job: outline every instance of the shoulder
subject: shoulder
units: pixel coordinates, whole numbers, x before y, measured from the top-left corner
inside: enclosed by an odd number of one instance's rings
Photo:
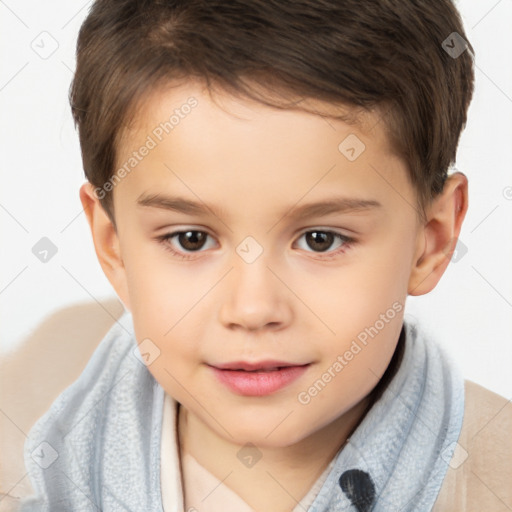
[[[465,381],[465,405],[462,429],[445,477],[438,499],[433,510],[437,512],[456,510],[461,512],[483,510],[492,510],[493,512],[508,511],[512,508],[512,451],[512,402],[501,396],[470,381]]]
[[[31,331],[30,335],[12,351],[3,355],[0,361],[0,393],[1,407],[4,414],[0,414],[0,451],[3,460],[9,460],[8,464],[0,464],[0,511],[13,509],[6,504],[10,495],[14,500],[34,493],[25,468],[23,455],[24,445],[27,434],[61,394],[78,379],[101,341],[125,312],[123,307],[117,299],[105,299],[99,308],[97,303],[87,303],[71,305],[52,313]]]

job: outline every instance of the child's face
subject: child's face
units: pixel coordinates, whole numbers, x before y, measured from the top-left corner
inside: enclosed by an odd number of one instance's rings
[[[219,108],[199,86],[191,83],[152,97],[145,110],[146,118],[123,140],[117,162],[119,168],[137,152],[138,163],[114,189],[114,205],[124,284],[116,289],[132,313],[138,343],[148,338],[144,346],[154,360],[148,367],[162,387],[211,430],[235,443],[251,442],[260,446],[285,446],[301,440],[333,422],[363,400],[385,371],[395,348],[401,328],[406,296],[412,285],[411,272],[423,248],[422,226],[418,223],[415,196],[403,161],[391,152],[378,114],[367,115],[363,129],[298,111],[280,111],[223,96],[221,104],[238,118]],[[240,367],[239,363],[256,364],[275,360],[296,367],[266,375],[215,369],[223,366]],[[368,201],[367,205],[323,214],[320,207],[300,217],[301,208],[319,202]],[[173,128],[167,133],[159,127],[177,110]],[[180,231],[193,233],[165,241],[161,237]],[[182,109],[191,95],[197,100],[197,106]],[[353,133],[367,146],[359,156],[360,148]],[[338,147],[349,136],[345,149],[343,154]],[[179,205],[181,211],[162,206]]]

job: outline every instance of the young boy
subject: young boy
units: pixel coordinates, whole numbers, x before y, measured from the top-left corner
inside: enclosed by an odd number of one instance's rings
[[[81,29],[77,49],[77,68],[70,96],[88,182],[79,190],[101,266],[128,312],[103,340],[80,377],[35,425],[25,446],[25,460],[36,495],[22,503],[23,511],[336,511],[495,511],[512,509],[509,428],[512,415],[505,399],[464,381],[423,327],[403,320],[406,297],[431,292],[449,264],[467,208],[467,178],[459,172],[448,175],[473,91],[473,58],[458,14],[451,1],[389,0],[254,0],[172,1],[97,0]]]

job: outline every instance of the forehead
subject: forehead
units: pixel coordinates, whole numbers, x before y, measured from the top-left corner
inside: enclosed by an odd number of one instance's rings
[[[188,82],[159,89],[141,103],[129,127],[125,130],[118,149],[117,167],[124,165],[133,153],[146,146],[151,146],[122,185],[114,190],[114,197],[122,191],[134,201],[142,194],[158,193],[160,188],[179,189],[190,196],[200,192],[221,203],[241,196],[247,202],[286,199],[288,203],[299,200],[307,195],[309,200],[336,190],[361,198],[362,193],[372,196],[387,196],[392,201],[411,194],[404,162],[395,154],[390,146],[385,125],[378,110],[368,112],[309,99],[296,101],[296,106],[312,110],[315,114],[300,108],[278,109],[216,90],[213,95],[199,82]],[[332,118],[339,115],[345,116],[343,120]]]
[[[201,81],[192,79],[185,81],[168,83],[157,88],[139,100],[128,124],[122,132],[122,142],[130,141],[134,137],[153,132],[159,125],[171,121],[173,131],[188,114],[201,111],[201,121],[219,123],[221,114],[224,122],[231,124],[238,120],[237,131],[245,124],[280,123],[286,130],[283,136],[294,128],[315,131],[314,124],[337,131],[343,123],[347,127],[352,127],[367,138],[371,137],[373,145],[378,144],[388,151],[393,151],[383,117],[384,109],[377,106],[369,110],[360,107],[338,103],[332,103],[311,98],[298,97],[283,91],[277,92],[270,91],[257,84],[250,86],[252,90],[271,103],[271,105],[245,97],[241,93],[235,96],[217,86],[208,87]],[[187,106],[192,101],[201,108]],[[276,109],[274,102],[281,107]]]

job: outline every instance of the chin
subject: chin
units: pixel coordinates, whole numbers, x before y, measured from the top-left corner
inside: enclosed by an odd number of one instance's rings
[[[303,440],[309,433],[298,429],[294,424],[288,425],[286,429],[281,426],[275,427],[279,424],[272,421],[272,424],[259,422],[258,424],[246,425],[239,425],[235,431],[230,430],[232,437],[227,440],[243,446],[250,442],[260,448],[274,449],[281,448],[285,448],[293,445]]]

